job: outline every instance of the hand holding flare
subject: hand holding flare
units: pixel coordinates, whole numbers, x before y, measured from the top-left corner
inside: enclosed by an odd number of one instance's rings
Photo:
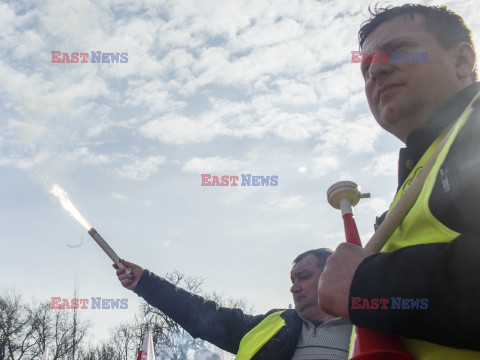
[[[142,267],[136,264],[129,262],[125,260],[121,259],[120,262],[124,267],[120,268],[115,264],[113,264],[113,268],[117,269],[116,274],[123,287],[133,291],[135,288],[144,270]],[[126,271],[131,270],[131,273]]]

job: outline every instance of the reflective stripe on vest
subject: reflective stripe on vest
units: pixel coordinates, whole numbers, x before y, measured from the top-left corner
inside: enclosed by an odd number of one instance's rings
[[[458,133],[466,122],[473,111],[473,109],[465,114],[455,125],[454,132],[440,153],[415,203],[405,218],[380,252],[391,252],[406,246],[431,243],[450,242],[460,234],[447,227],[436,219],[430,211],[428,202],[439,171]],[[403,338],[408,353],[418,360],[461,360],[480,359],[480,352],[451,348],[423,341]],[[389,209],[390,212],[416,176],[449,130],[445,129],[427,150],[399,189]],[[352,329],[352,340],[350,346],[352,346],[354,333]]]
[[[242,339],[239,346],[239,349],[236,356],[236,360],[249,360],[271,339],[279,332],[282,327],[286,326],[285,320],[280,315],[285,311],[279,311],[269,315],[264,319],[255,327],[246,334]]]

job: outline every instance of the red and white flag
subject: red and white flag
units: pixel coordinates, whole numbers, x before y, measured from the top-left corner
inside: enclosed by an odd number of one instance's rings
[[[48,348],[46,348],[44,352],[40,358],[40,360],[48,360]]]
[[[155,360],[154,349],[153,341],[152,332],[151,326],[149,326],[148,331],[145,338],[141,349],[138,355],[137,360]]]

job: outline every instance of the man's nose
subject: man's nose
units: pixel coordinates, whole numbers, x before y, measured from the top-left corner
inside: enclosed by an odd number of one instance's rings
[[[383,63],[379,58],[377,62],[372,62],[370,65],[368,70],[370,78],[374,79],[378,79],[383,76],[388,75],[392,73],[394,69],[394,67],[391,63],[391,59],[388,59],[388,62],[383,61]]]
[[[290,290],[291,293],[296,293],[300,291],[301,289],[301,288],[298,284],[297,282],[294,282],[291,287]]]

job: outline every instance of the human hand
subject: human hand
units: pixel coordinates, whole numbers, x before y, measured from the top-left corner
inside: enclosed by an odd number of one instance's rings
[[[117,269],[116,274],[123,287],[133,291],[135,288],[144,270],[143,268],[138,265],[129,262],[124,260],[119,260],[125,267],[125,268],[120,268],[115,264],[113,264],[113,268]],[[128,274],[126,272],[126,268],[127,268],[132,272]]]
[[[344,318],[349,320],[349,297],[351,284],[356,270],[360,264],[365,258],[376,253],[364,249],[358,246],[346,243],[343,243],[338,246],[333,254],[327,259],[324,271],[320,277],[318,288],[318,299],[321,310],[327,314]]]

